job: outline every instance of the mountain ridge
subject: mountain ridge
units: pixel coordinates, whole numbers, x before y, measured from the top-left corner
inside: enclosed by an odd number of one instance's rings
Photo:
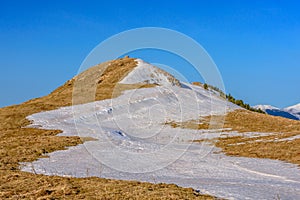
[[[286,118],[296,120],[300,120],[300,103],[298,104],[284,108],[279,108],[269,105],[257,105],[253,107],[255,108],[259,108],[265,112],[270,115],[283,117]]]

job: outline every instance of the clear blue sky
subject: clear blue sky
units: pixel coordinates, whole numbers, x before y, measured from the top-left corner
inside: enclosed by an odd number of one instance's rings
[[[0,91],[0,107],[20,103],[29,99],[47,94],[75,75],[82,61],[94,47],[107,38],[122,31],[138,27],[155,26],[173,29],[181,32],[195,39],[206,49],[218,66],[224,80],[226,90],[237,98],[243,99],[252,105],[259,104],[270,104],[280,107],[286,107],[300,102],[299,80],[300,70],[300,2],[296,1],[201,1],[163,1],[159,0],[143,1],[82,1],[28,0],[20,1],[9,0],[0,2],[0,64],[1,68]],[[144,59],[150,62],[154,62],[145,55]]]

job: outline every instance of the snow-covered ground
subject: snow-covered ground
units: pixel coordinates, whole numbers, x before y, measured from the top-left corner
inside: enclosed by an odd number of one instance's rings
[[[190,147],[182,157],[166,167],[157,171],[145,173],[128,173],[115,170],[102,164],[90,153],[86,149],[92,142],[88,142],[84,145],[79,145],[64,151],[59,151],[49,154],[49,158],[43,158],[31,163],[26,163],[22,170],[26,171],[39,173],[53,175],[82,177],[95,176],[105,178],[128,180],[136,180],[148,182],[158,183],[162,182],[167,183],[174,183],[180,186],[187,187],[192,187],[198,190],[202,193],[206,193],[229,199],[276,199],[278,196],[281,199],[299,199],[300,195],[300,177],[299,169],[294,165],[273,160],[255,159],[235,157],[229,157],[222,154],[214,154],[213,152],[204,157],[201,154],[204,148],[209,148],[211,147],[195,144],[191,145]],[[128,161],[125,157],[120,161],[120,165],[126,165]]]
[[[211,92],[198,87],[186,84],[184,88],[175,86],[147,88],[125,91],[124,94],[117,98],[69,107],[64,107],[56,110],[34,114],[27,118],[35,122],[30,127],[41,127],[49,129],[59,129],[64,131],[63,135],[78,135],[81,137],[89,137],[96,138],[98,142],[94,142],[89,145],[98,145],[102,148],[101,152],[98,147],[91,147],[90,151],[104,163],[118,170],[130,172],[146,172],[155,170],[166,166],[177,159],[183,154],[193,138],[185,134],[179,129],[172,129],[164,123],[171,121],[184,121],[194,119],[199,119],[199,116],[203,116],[225,114],[226,111],[236,109],[238,107],[225,101]],[[132,162],[125,165],[118,164],[123,157],[127,157]],[[222,128],[222,121],[211,121],[215,128]]]
[[[127,84],[143,83],[144,82],[152,84],[159,84],[163,86],[175,85],[177,81],[173,76],[168,73],[166,73],[162,70],[140,59],[136,59],[137,63],[138,63],[136,68],[127,75],[124,79],[120,81],[120,83]]]
[[[120,96],[114,99],[67,107],[45,112],[37,113],[27,117],[34,122],[29,126],[47,129],[58,129],[63,130],[62,136],[70,136],[91,137],[96,139],[74,147],[48,154],[49,158],[42,158],[32,163],[22,163],[22,170],[31,172],[54,175],[82,177],[95,176],[106,178],[143,181],[157,183],[161,182],[172,183],[186,187],[192,187],[204,193],[231,199],[272,199],[276,198],[285,199],[300,199],[300,171],[296,165],[273,160],[235,157],[229,157],[219,152],[220,150],[206,143],[191,143],[195,139],[216,138],[222,135],[234,135],[239,134],[228,130],[224,133],[220,131],[222,127],[222,120],[211,121],[213,130],[204,131],[173,128],[164,123],[171,121],[184,121],[214,114],[224,114],[228,111],[240,108],[235,105],[228,103],[211,91],[206,90],[200,87],[184,84],[180,87],[170,84],[161,84],[161,86],[126,91]],[[144,80],[131,78],[131,74],[123,83],[136,83]],[[166,82],[171,80],[159,75],[153,81]],[[260,133],[248,133],[249,137],[260,135]]]
[[[49,154],[49,158],[43,158],[31,163],[24,163],[22,170],[46,174],[68,175],[80,177],[95,176],[118,179],[173,183],[187,187],[191,187],[221,197],[239,199],[271,199],[279,195],[281,199],[296,199],[300,197],[300,172],[295,165],[284,163],[279,161],[258,159],[228,157],[222,154],[214,154],[218,150],[207,144],[191,144],[189,140],[215,137],[219,137],[220,133],[212,131],[203,131],[176,129],[164,125],[164,121],[195,119],[200,115],[216,114],[222,110],[224,103],[219,97],[212,96],[210,92],[197,87],[193,90],[186,88],[171,87],[171,88],[158,87],[126,91],[124,95],[112,100],[108,100],[70,107],[64,107],[57,110],[34,114],[27,118],[35,122],[30,126],[51,129],[60,129],[64,131],[61,135],[79,135],[83,137],[92,137],[99,140],[91,141],[64,151],[59,151]],[[236,109],[231,103],[227,109]],[[233,132],[227,134],[238,134]]]

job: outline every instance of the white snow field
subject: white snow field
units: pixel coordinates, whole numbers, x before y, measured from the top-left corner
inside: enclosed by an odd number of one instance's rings
[[[105,178],[143,181],[157,183],[161,182],[172,183],[185,187],[192,187],[201,192],[229,199],[300,199],[300,170],[296,165],[274,160],[237,157],[230,157],[225,155],[217,148],[207,143],[191,143],[195,139],[199,139],[223,137],[239,134],[233,131],[222,132],[222,121],[211,121],[213,129],[207,130],[194,130],[175,128],[164,124],[170,121],[184,121],[214,114],[222,114],[240,107],[226,102],[213,92],[205,90],[203,88],[182,83],[182,87],[172,84],[167,76],[159,74],[152,76],[153,70],[143,62],[139,61],[139,65],[121,82],[126,83],[136,83],[146,81],[151,78],[149,82],[160,84],[160,86],[126,91],[115,99],[99,101],[75,106],[65,107],[55,110],[33,114],[27,118],[33,122],[30,126],[46,129],[58,129],[62,130],[61,136],[70,136],[91,137],[95,139],[80,145],[63,150],[50,153],[48,158],[42,158],[30,163],[22,163],[22,170],[30,172],[52,175],[81,177],[95,176]],[[254,137],[262,133],[247,133],[248,137]],[[140,73],[145,74],[136,79],[134,73]]]
[[[175,79],[168,73],[166,73],[162,70],[140,59],[135,59],[138,63],[136,68],[127,75],[124,79],[120,81],[120,83],[129,84],[133,84],[137,83],[146,82],[151,84],[155,84],[156,83],[160,85],[165,86],[175,85]]]

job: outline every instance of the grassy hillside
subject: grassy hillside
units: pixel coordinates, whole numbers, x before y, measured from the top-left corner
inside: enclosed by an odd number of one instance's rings
[[[276,159],[289,162],[300,165],[300,138],[296,139],[288,139],[300,135],[300,121],[297,121],[268,115],[244,110],[236,110],[225,115],[224,128],[234,131],[238,131],[241,135],[235,136],[222,137],[215,139],[209,141],[218,147],[220,147],[227,155],[260,158]],[[209,129],[210,116],[203,119],[181,122],[172,122],[166,123],[174,127],[178,127],[190,129]],[[248,132],[271,133],[266,136],[247,137],[242,134]],[[202,142],[202,140],[194,142]],[[221,124],[224,121],[220,120]],[[223,119],[223,116],[219,117]]]
[[[79,137],[60,137],[56,136],[61,130],[46,130],[30,128],[23,128],[30,123],[25,117],[34,113],[55,109],[64,106],[72,105],[72,97],[75,95],[77,102],[73,103],[84,103],[95,100],[101,100],[106,99],[120,95],[123,90],[144,87],[153,87],[154,85],[145,84],[125,85],[117,85],[117,82],[129,73],[136,65],[135,59],[127,58],[121,59],[101,64],[92,68],[70,80],[47,96],[31,100],[23,104],[0,108],[0,134],[1,138],[0,143],[0,198],[18,199],[22,198],[29,199],[81,199],[85,198],[90,199],[213,199],[213,197],[199,194],[190,188],[182,188],[172,184],[159,184],[143,183],[135,181],[129,181],[111,180],[92,177],[90,178],[76,178],[52,176],[38,175],[19,171],[19,162],[31,162],[43,156],[43,154],[63,149],[68,146],[74,146],[83,142]],[[84,96],[85,93],[96,92],[93,98]],[[74,90],[75,83],[77,85]]]

